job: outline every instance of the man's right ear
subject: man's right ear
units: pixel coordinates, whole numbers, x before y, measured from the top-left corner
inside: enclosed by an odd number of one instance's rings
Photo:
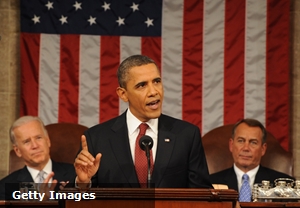
[[[116,90],[117,95],[118,93],[119,98],[123,100],[124,102],[128,102],[127,94],[126,89],[122,88],[123,87],[118,87]]]
[[[22,157],[22,155],[17,145],[13,145],[13,148],[15,152],[18,157]]]

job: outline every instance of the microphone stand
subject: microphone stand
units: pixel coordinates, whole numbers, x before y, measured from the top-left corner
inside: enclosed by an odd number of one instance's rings
[[[149,145],[145,145],[146,154],[148,167],[147,182],[147,188],[151,188],[151,167],[150,158],[150,154]]]
[[[150,151],[153,146],[153,140],[150,136],[144,135],[146,136],[141,137],[139,143],[140,148],[145,151],[147,159],[147,164],[148,168],[147,175],[147,188],[151,188],[151,164]]]

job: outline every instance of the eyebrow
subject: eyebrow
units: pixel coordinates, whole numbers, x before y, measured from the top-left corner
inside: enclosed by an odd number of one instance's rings
[[[145,81],[144,81],[137,83],[135,86],[136,88],[142,85],[144,85],[148,82]]]
[[[27,138],[23,140],[20,141],[23,143],[24,143],[31,140],[31,138]]]
[[[160,77],[156,77],[158,78],[154,78],[153,81],[160,81],[161,83],[162,78]]]
[[[249,141],[255,141],[253,140],[258,141],[260,140],[256,138],[250,138]],[[235,139],[240,139],[247,140],[243,137],[240,136]]]

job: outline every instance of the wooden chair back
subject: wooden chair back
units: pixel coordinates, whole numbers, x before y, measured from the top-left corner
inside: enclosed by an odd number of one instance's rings
[[[81,137],[84,131],[88,129],[88,127],[79,124],[69,123],[54,123],[45,126],[48,132],[51,143],[50,151],[50,155],[53,160],[57,162],[62,162],[69,163],[73,164],[80,147]],[[18,157],[12,149],[9,157],[9,173],[24,167],[24,163],[23,159]]]
[[[208,165],[209,173],[211,174],[223,170],[232,166],[233,164],[233,159],[231,153],[229,149],[229,140],[232,136],[232,131],[234,124],[230,124],[228,125],[220,126],[210,131],[203,136],[202,140],[205,152]],[[267,150],[265,154],[261,160],[261,164],[266,167],[285,173],[293,177],[293,158],[291,153],[284,150],[276,138],[269,132],[267,132]]]

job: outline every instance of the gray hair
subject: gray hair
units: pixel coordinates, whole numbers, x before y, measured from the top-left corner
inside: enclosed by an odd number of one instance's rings
[[[128,74],[130,69],[134,67],[139,66],[150,64],[155,64],[156,67],[159,71],[159,69],[155,61],[148,57],[143,55],[134,55],[127,58],[122,62],[118,68],[117,73],[118,80],[119,84],[119,86],[126,89],[126,84],[128,80]]]
[[[267,132],[265,128],[262,123],[255,119],[247,118],[245,119],[243,119],[239,121],[234,125],[232,133],[232,138],[234,138],[236,130],[237,127],[242,123],[244,123],[251,127],[259,127],[261,129],[262,133],[262,144],[266,143],[267,137]]]
[[[23,125],[29,122],[34,121],[38,121],[40,124],[43,130],[47,137],[48,135],[48,133],[45,127],[43,122],[39,117],[31,116],[24,116],[22,117],[21,117],[14,122],[10,128],[9,132],[10,136],[10,142],[11,140],[12,144],[16,144],[16,140],[14,132],[14,129]]]

